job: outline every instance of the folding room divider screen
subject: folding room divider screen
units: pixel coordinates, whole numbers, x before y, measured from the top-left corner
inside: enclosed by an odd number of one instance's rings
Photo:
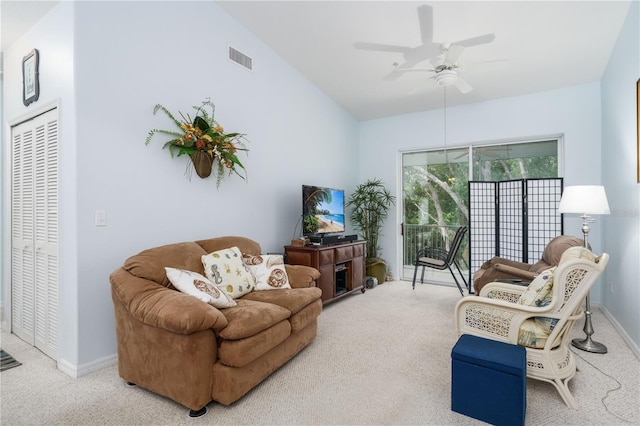
[[[546,178],[542,179],[526,179],[503,181],[468,181],[469,207],[469,287],[471,292],[473,273],[486,261],[496,256],[527,263],[534,263],[541,258],[544,248],[551,239],[563,233],[562,215],[558,211],[563,188],[563,178]]]

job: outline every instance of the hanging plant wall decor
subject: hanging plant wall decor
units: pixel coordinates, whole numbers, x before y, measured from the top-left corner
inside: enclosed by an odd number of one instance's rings
[[[216,186],[218,187],[225,176],[235,174],[246,180],[246,169],[237,156],[238,151],[248,152],[245,135],[240,133],[224,133],[223,127],[214,119],[215,105],[208,100],[203,101],[201,106],[194,106],[196,113],[193,121],[188,114],[186,116],[179,112],[181,120],[176,119],[173,114],[160,104],[156,104],[153,111],[154,115],[159,111],[163,111],[177,126],[179,130],[170,130],[154,129],[150,130],[144,144],[148,145],[155,134],[159,133],[173,138],[164,144],[163,149],[168,147],[172,157],[176,156],[189,155],[191,161],[188,163],[186,174],[190,178],[192,168],[200,178],[207,178],[213,173],[216,177]]]

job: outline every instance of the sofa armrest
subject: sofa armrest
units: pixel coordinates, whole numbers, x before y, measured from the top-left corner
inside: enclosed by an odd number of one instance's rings
[[[292,288],[298,288],[315,287],[316,285],[315,281],[320,278],[320,272],[316,269],[312,267],[301,265],[291,265],[287,264],[285,267],[289,280],[290,284]]]
[[[539,274],[535,272],[531,272],[527,270],[524,270],[504,264],[499,263],[495,265],[496,270],[510,274],[515,276],[519,278],[523,278],[530,281],[534,279],[534,278]]]
[[[191,334],[201,330],[212,329],[219,331],[226,327],[227,321],[224,315],[218,309],[191,296],[169,288],[164,287],[148,280],[136,277],[125,270],[121,268],[113,272],[110,277],[112,296],[120,301],[136,320],[148,325],[181,334]]]

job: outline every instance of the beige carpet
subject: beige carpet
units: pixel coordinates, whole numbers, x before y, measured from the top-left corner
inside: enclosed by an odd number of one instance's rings
[[[115,365],[75,380],[55,369],[55,363],[14,336],[3,333],[1,345],[24,364],[20,367],[0,374],[1,425],[36,424],[116,425],[141,424],[255,424],[278,425],[334,424],[347,425],[374,424],[428,424],[441,425],[482,423],[450,410],[450,351],[456,340],[453,328],[453,308],[460,296],[457,289],[424,284],[412,291],[409,282],[392,282],[328,305],[320,317],[319,336],[310,346],[234,405],[227,407],[211,402],[209,414],[199,419],[189,419],[185,407],[136,387],[127,387],[118,376]],[[550,384],[528,380],[526,425],[640,424],[640,362],[600,311],[596,309],[593,316],[594,338],[608,346],[609,354],[591,354],[576,350],[580,370],[569,385],[580,406],[579,411],[568,408]],[[582,337],[582,322],[572,332],[577,337]]]

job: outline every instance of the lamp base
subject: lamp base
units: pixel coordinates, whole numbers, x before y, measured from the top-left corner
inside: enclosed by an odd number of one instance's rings
[[[608,352],[607,347],[601,343],[593,341],[590,336],[585,337],[587,338],[581,340],[577,338],[572,340],[572,345],[577,348],[589,352],[595,353],[599,353],[603,354]]]

